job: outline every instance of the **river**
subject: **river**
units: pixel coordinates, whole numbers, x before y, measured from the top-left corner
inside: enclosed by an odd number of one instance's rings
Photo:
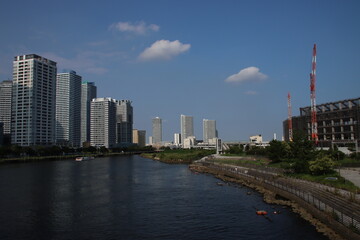
[[[135,155],[107,157],[78,162],[72,160],[35,162],[0,165],[0,240],[43,239],[97,239],[255,239],[308,239],[327,239],[311,225],[289,209],[281,206],[265,204],[261,195],[248,188],[235,185],[219,184],[219,180],[210,175],[196,174],[188,170],[188,165],[169,165]],[[254,214],[256,209],[269,211],[268,218]],[[273,211],[281,211],[281,214],[274,214]]]

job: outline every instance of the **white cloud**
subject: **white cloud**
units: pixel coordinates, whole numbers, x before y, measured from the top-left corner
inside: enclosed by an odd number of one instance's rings
[[[151,45],[151,46],[147,48],[139,55],[139,59],[144,61],[151,60],[167,60],[172,58],[176,56],[189,50],[191,46],[190,44],[184,44],[177,40],[170,42],[172,41],[166,40],[159,40],[155,42]]]
[[[159,26],[155,24],[151,24],[147,25],[145,22],[141,21],[141,22],[132,23],[128,22],[121,22],[115,23],[110,26],[110,29],[113,29],[122,32],[129,32],[142,35],[148,33],[146,32],[152,31],[156,32],[159,31],[160,27]]]
[[[247,67],[249,68],[245,68],[239,71],[239,73],[231,75],[225,80],[226,82],[235,83],[252,82],[256,81],[260,81],[264,80],[268,78],[267,75],[264,74],[260,72],[259,68],[255,67]]]

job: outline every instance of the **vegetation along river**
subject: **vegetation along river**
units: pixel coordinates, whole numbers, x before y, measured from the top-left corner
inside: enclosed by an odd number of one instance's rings
[[[133,155],[97,158],[79,162],[72,160],[35,162],[0,165],[0,240],[15,239],[166,239],[314,239],[326,239],[322,234],[317,232],[313,226],[288,209],[281,206],[265,204],[261,195],[248,188],[224,183],[210,175],[196,174],[190,171],[187,165],[171,165]],[[256,215],[256,209],[268,211],[267,217]],[[276,210],[281,214],[273,214]]]

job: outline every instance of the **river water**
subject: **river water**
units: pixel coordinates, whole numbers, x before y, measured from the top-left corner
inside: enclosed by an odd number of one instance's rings
[[[92,160],[77,162],[72,160],[7,164],[0,164],[0,240],[41,239],[188,239],[289,239],[327,239],[311,225],[289,209],[264,203],[261,195],[247,188],[235,185],[219,184],[219,180],[210,175],[196,174],[188,170],[188,165],[170,165],[147,159],[135,155],[98,158]],[[254,214],[256,209],[269,211],[268,218]],[[273,214],[275,210],[280,210],[282,214]]]

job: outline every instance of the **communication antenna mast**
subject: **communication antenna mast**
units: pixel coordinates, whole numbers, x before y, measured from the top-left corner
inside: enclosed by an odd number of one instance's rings
[[[292,119],[292,113],[291,100],[291,96],[289,92],[288,94],[288,121],[289,137],[289,141],[292,141],[293,140],[293,136]]]
[[[316,145],[318,142],[318,136],[317,125],[316,106],[316,59],[316,44],[314,44],[312,58],[312,70],[310,74],[310,87],[311,107],[311,138],[315,143]]]

